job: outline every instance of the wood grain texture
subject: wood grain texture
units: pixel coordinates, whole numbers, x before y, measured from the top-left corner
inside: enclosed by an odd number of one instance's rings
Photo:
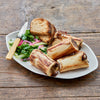
[[[33,18],[40,17],[44,18],[48,20],[53,24],[56,26],[57,30],[65,30],[71,33],[73,33],[72,35],[82,38],[93,50],[97,56],[98,58],[99,64],[100,62],[100,44],[99,46],[100,40],[100,0],[16,0],[18,1],[12,0],[0,0],[0,100],[15,100],[13,99],[22,100],[53,100],[100,100],[100,63],[98,69],[90,74],[83,77],[72,80],[64,80],[51,78],[35,74],[31,72],[24,68],[13,60],[9,61],[5,60],[5,57],[8,51],[6,47],[5,39],[5,35],[13,31],[18,30],[19,30],[26,20],[30,23]]]
[[[10,1],[6,0],[0,0],[0,34],[8,34],[10,32],[20,29],[23,24],[24,24],[25,20],[25,14],[24,7],[25,9],[24,4],[25,6],[24,1],[26,0],[8,0]]]
[[[25,3],[26,7],[25,11],[26,13],[26,18],[29,22],[34,18],[41,17],[47,19],[55,25],[58,30],[68,30],[70,32],[100,32],[100,1],[98,0],[49,0],[51,1],[44,0],[40,1],[42,0],[29,0]]]
[[[33,87],[37,86],[35,87],[50,86],[54,87],[57,86],[55,87],[76,86],[88,86],[86,85],[91,86],[97,86],[95,85],[99,86],[100,84],[100,64],[98,68],[98,69],[90,74],[87,75],[83,77],[72,80],[68,80],[58,79],[51,78],[39,75],[36,74],[31,72],[24,68],[20,65],[16,63],[16,62],[12,60],[13,61],[8,61],[4,59],[0,59],[0,87],[21,87],[19,88],[24,87]],[[98,57],[98,61],[100,62],[100,57]],[[6,63],[3,63],[4,62]]]
[[[58,97],[54,98],[43,98],[35,99],[33,98],[28,100],[52,100],[50,99],[55,100],[100,100],[100,97],[64,97],[58,98],[60,97],[56,98]],[[24,100],[26,100],[25,98]]]
[[[13,31],[20,29],[20,28],[24,23],[26,20],[30,23],[33,18],[41,17],[46,19],[53,23],[54,24],[58,30],[66,30],[70,32],[100,32],[100,1],[98,0],[48,0],[16,0],[18,1],[12,0],[0,0],[0,30],[1,30],[0,34],[7,34]]]
[[[15,99],[15,98],[18,99],[22,99],[27,98],[25,99],[36,98],[52,98],[57,97],[61,98],[66,97],[78,97],[76,96],[80,97],[83,96],[87,97],[92,96],[90,97],[96,96],[96,97],[100,96],[100,86],[93,86],[95,87],[91,86],[84,86],[86,87],[82,86],[81,87],[79,86],[70,86],[72,87],[68,86],[70,87],[43,87],[27,88],[6,88],[8,89],[4,88],[0,88],[0,98],[4,98],[5,99],[9,98],[10,100],[10,98]]]

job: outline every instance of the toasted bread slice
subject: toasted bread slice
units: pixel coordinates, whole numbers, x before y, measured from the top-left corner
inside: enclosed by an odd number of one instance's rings
[[[39,36],[39,37],[43,42],[48,43],[49,43],[50,40],[51,42],[51,37],[49,36]]]
[[[34,35],[42,35],[51,36],[52,32],[52,30],[51,23],[45,19],[41,18],[35,18],[37,19],[33,19],[31,22],[30,28],[30,32]]]
[[[56,31],[56,29],[53,24],[52,26],[51,24],[52,30],[51,36],[39,36],[41,40],[49,44],[52,42],[54,35]]]

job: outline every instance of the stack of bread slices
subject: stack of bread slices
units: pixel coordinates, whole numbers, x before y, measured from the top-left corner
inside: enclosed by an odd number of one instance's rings
[[[31,22],[30,29],[31,34],[36,35],[38,35],[41,40],[49,44],[52,42],[54,35],[56,31],[56,29],[53,24],[52,24],[48,21],[46,19],[40,18],[35,18],[37,19],[33,19]]]

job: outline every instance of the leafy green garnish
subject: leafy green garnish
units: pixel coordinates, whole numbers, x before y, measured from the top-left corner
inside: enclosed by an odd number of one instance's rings
[[[47,54],[47,47],[43,47],[39,49],[44,53]]]
[[[17,47],[16,53],[19,55],[24,55],[20,58],[22,59],[27,58],[29,57],[31,52],[32,52],[33,49],[36,49],[28,44],[22,44],[22,45]]]
[[[30,32],[30,30],[26,30],[26,33],[22,35],[21,39],[22,37],[22,40],[27,40],[31,42],[34,41],[34,37]]]
[[[26,40],[33,43],[33,45],[29,45],[31,44],[26,42],[21,42],[23,43],[19,46],[18,46],[14,55],[18,58],[20,58],[24,61],[28,61],[29,59],[30,54],[34,49],[38,49],[39,46],[42,45],[44,46],[41,48],[40,49],[43,53],[47,54],[47,43],[41,42],[34,44],[34,42],[37,42],[33,40],[36,39],[40,40],[38,36],[33,36],[30,32],[30,30],[26,30],[26,33],[22,35],[21,39],[22,37],[22,40]],[[10,40],[9,43],[10,48],[13,44],[15,42],[13,41],[15,40]]]
[[[8,42],[10,47],[13,45],[14,41],[15,40],[10,39],[9,42]]]
[[[36,39],[40,40],[38,36],[35,36]]]

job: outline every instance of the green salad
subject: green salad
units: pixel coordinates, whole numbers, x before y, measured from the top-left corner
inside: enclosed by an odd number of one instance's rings
[[[21,40],[16,50],[15,55],[17,57],[22,59],[22,61],[28,61],[29,59],[30,53],[35,49],[39,49],[44,53],[46,54],[47,52],[47,44],[41,41],[38,36],[33,36],[30,32],[30,30],[26,30],[26,32],[23,36],[22,34]],[[10,40],[9,43],[10,48],[13,44],[15,42],[13,41],[15,40]]]

